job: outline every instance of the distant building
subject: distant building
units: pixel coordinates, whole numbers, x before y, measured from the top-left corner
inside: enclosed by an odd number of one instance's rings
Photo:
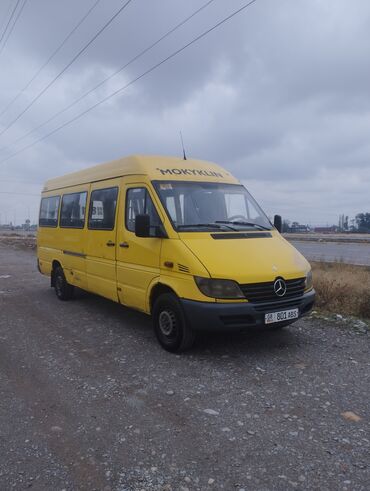
[[[283,232],[292,233],[307,233],[311,231],[310,227],[308,225],[304,225],[297,223],[299,222],[294,222],[290,223],[288,220],[284,220],[283,225]]]
[[[29,231],[30,229],[31,223],[29,219],[26,219],[24,224],[22,224],[22,229],[26,230],[24,231]]]
[[[310,232],[310,228],[306,225],[300,225],[300,224],[298,225],[289,227],[288,232],[293,233],[305,233]]]
[[[319,233],[334,233],[338,232],[338,227],[334,225],[330,226],[322,227],[316,227],[314,228],[314,232]]]

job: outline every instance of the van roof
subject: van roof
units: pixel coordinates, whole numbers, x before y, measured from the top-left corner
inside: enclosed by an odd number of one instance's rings
[[[150,180],[183,180],[204,181],[234,183],[239,183],[239,181],[223,168],[216,164],[206,161],[191,159],[185,160],[179,157],[157,156],[132,155],[106,163],[100,164],[86,169],[49,180],[45,184],[43,192],[60,189],[66,187],[100,181],[107,179],[119,177],[126,175],[143,175],[149,177]]]

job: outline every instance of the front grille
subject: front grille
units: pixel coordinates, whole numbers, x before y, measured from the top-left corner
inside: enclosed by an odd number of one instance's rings
[[[247,300],[254,303],[265,302],[279,302],[290,299],[300,297],[303,295],[305,286],[305,278],[297,278],[299,279],[284,280],[287,288],[285,295],[283,297],[277,296],[274,290],[274,285],[275,281],[250,284],[245,284],[239,285]]]
[[[269,312],[289,309],[298,308],[299,308],[300,304],[300,297],[297,298],[299,299],[295,298],[289,300],[281,301],[275,301],[267,303],[262,303],[254,304],[254,309],[259,312]]]

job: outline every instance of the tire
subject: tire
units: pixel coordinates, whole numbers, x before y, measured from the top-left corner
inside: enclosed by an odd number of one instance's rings
[[[56,295],[59,300],[65,301],[70,300],[73,296],[74,290],[74,286],[69,284],[66,280],[62,267],[58,266],[54,271],[54,286]]]
[[[179,352],[184,351],[193,346],[195,339],[195,333],[187,323],[185,317],[182,307],[177,297],[174,294],[166,293],[159,296],[155,301],[152,314],[155,334],[160,345],[166,350],[170,352]]]

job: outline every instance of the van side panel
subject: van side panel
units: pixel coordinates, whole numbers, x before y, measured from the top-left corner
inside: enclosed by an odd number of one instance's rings
[[[37,236],[37,256],[38,258],[40,271],[44,274],[50,276],[52,269],[52,264],[55,259],[60,260],[61,258],[61,251],[59,241],[59,231],[57,226],[48,226],[39,226]],[[49,198],[58,196],[60,199],[58,213],[59,218],[61,198],[62,193],[59,191],[53,191],[55,192],[43,193],[42,198]]]
[[[142,180],[142,176],[132,176],[123,178],[122,189],[122,197],[119,217],[117,243],[117,282],[119,299],[122,304],[147,312],[146,306],[148,289],[151,282],[160,275],[160,261],[162,241],[165,240],[157,237],[150,237],[142,238],[135,235],[134,231],[128,229],[125,222],[125,215],[127,191],[130,189],[145,188],[152,201],[155,203],[155,196],[151,192],[148,185]],[[157,204],[156,209],[159,214],[158,205]]]
[[[82,289],[87,289],[86,262],[85,255],[80,256],[72,255],[74,253],[66,252],[70,250],[68,249],[62,251],[62,257],[60,258],[60,262],[63,268],[64,272],[67,282],[73,285]]]
[[[70,284],[83,288],[87,288],[85,257],[86,229],[86,215],[85,218],[85,226],[80,228],[64,227],[61,226],[61,212],[63,196],[73,193],[84,193],[88,194],[89,186],[86,185],[67,188],[59,191],[60,203],[58,217],[58,227],[39,226],[38,233],[38,256],[40,269],[43,274],[51,275],[53,262],[56,261],[62,266],[67,280]],[[48,197],[57,193],[45,193],[42,197]]]
[[[86,262],[86,249],[87,227],[87,210],[85,206],[84,220],[84,224],[74,228],[69,225],[62,222],[62,203],[60,213],[58,230],[60,254],[60,262],[62,266],[68,283],[83,289],[87,289]],[[75,186],[63,189],[63,198],[65,199],[73,193],[83,193],[86,197],[86,202],[88,202],[89,196],[89,185]]]
[[[38,254],[39,266],[41,273],[47,276],[50,276],[52,271],[52,266],[54,259],[61,263],[63,259],[61,256],[61,251],[54,247],[49,247],[42,244],[49,244],[48,240],[44,237],[38,237]],[[40,234],[37,235],[40,236]]]
[[[94,224],[88,224],[86,258],[87,284],[88,291],[95,293],[112,300],[118,301],[116,275],[116,231],[117,217],[120,206],[120,193],[121,178],[116,179],[111,179],[91,184],[88,215]],[[117,197],[115,207],[114,221],[111,228],[105,224],[107,210],[103,208],[101,212],[96,208],[102,205],[101,198],[94,199],[94,191],[110,190],[117,189]],[[98,224],[101,219],[101,226]]]

